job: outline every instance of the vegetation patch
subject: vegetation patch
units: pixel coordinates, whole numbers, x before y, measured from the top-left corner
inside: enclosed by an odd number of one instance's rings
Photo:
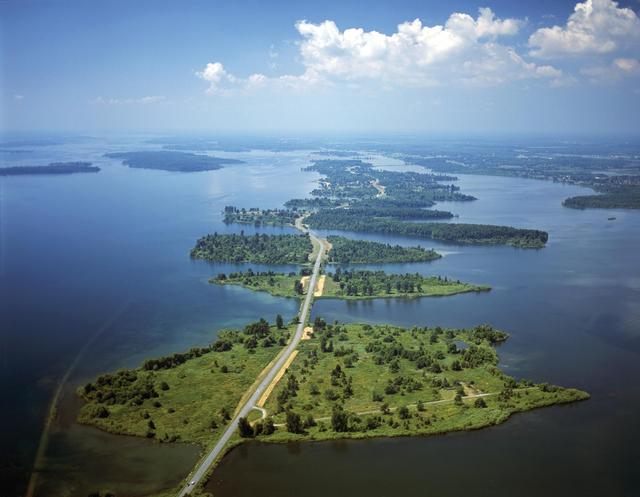
[[[96,166],[92,166],[90,162],[55,162],[45,166],[22,166],[0,167],[0,176],[29,175],[49,175],[54,174],[59,175],[63,174],[86,173],[92,173],[99,172],[100,168]]]
[[[407,329],[387,325],[373,326],[362,324],[328,324],[318,317],[314,324],[313,338],[300,343],[298,356],[265,404],[275,429],[272,434],[266,434],[263,425],[252,433],[247,430],[243,436],[258,436],[267,440],[353,438],[442,433],[451,431],[475,429],[503,422],[513,413],[554,404],[587,399],[589,395],[583,391],[546,384],[537,384],[524,380],[518,381],[499,371],[495,345],[507,339],[507,335],[486,325],[468,329],[415,328]]]
[[[280,316],[275,327],[263,320],[249,325],[242,331],[222,331],[215,342],[205,348],[194,348],[187,352],[145,361],[138,369],[124,369],[112,374],[104,374],[78,390],[78,395],[86,401],[79,414],[79,422],[92,425],[109,432],[153,438],[161,442],[180,441],[208,445],[216,440],[232,416],[242,396],[254,383],[259,374],[284,346],[294,329],[286,328]]]
[[[423,276],[417,273],[389,274],[382,271],[356,270],[344,270],[337,268],[335,272],[327,272],[321,298],[363,299],[386,297],[402,297],[406,298],[434,296],[444,296],[470,292],[490,291],[490,287],[470,284],[437,276]],[[222,273],[210,280],[211,283],[225,285],[237,285],[257,291],[266,291],[273,295],[287,297],[302,297],[307,291],[303,283],[303,278],[308,275],[308,270],[304,269],[298,274],[294,273],[256,272],[251,270],[226,274]]]
[[[240,164],[244,161],[234,159],[213,157],[206,155],[174,151],[137,151],[135,152],[121,152],[104,154],[106,157],[122,160],[123,164],[133,168],[153,169],[169,171],[192,172],[215,170],[222,168],[225,164]]]
[[[244,262],[270,264],[303,264],[308,263],[308,257],[314,248],[308,235],[297,235],[291,234],[277,235],[257,234],[249,236],[242,234],[220,234],[214,233],[198,239],[195,246],[191,251],[191,257],[218,262],[233,262],[237,263]]]
[[[353,264],[358,263],[401,263],[431,261],[441,257],[438,253],[430,249],[425,249],[419,246],[411,247],[405,247],[370,241],[355,240],[339,236],[329,236],[327,238],[332,247],[328,254],[330,263],[344,264],[349,263]]]

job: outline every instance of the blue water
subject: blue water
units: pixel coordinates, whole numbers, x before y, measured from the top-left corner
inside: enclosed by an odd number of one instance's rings
[[[2,438],[2,494],[20,495],[31,465],[52,391],[87,342],[94,339],[74,369],[61,401],[62,410],[52,433],[39,495],[83,495],[100,487],[140,495],[168,488],[183,477],[198,456],[196,448],[109,435],[73,422],[75,386],[101,372],[139,364],[142,359],[211,342],[220,328],[240,326],[260,317],[293,316],[298,303],[238,288],[208,285],[207,278],[230,267],[189,260],[188,253],[196,238],[207,232],[239,231],[242,227],[222,225],[220,212],[225,205],[277,207],[290,198],[308,195],[318,175],[299,171],[309,160],[308,152],[220,154],[247,160],[246,164],[204,173],[172,173],[127,168],[102,156],[108,151],[150,148],[139,137],[102,139],[45,147],[4,159],[27,165],[63,160],[90,160],[104,169],[96,175],[0,178],[0,363],[2,390],[12,407],[0,410],[2,425],[13,427]],[[562,208],[562,198],[587,191],[578,187],[524,179],[463,176],[458,183],[462,190],[480,199],[470,203],[442,203],[437,206],[461,215],[456,221],[501,224],[549,230],[550,245],[542,250],[523,250],[506,247],[462,247],[412,239],[359,234],[353,236],[436,248],[446,257],[429,263],[385,266],[387,270],[441,275],[493,286],[491,293],[461,295],[448,298],[351,302],[326,299],[315,303],[312,314],[338,320],[460,326],[489,322],[511,334],[510,340],[499,348],[503,366],[510,374],[582,388],[594,394],[590,402],[526,413],[501,426],[471,434],[432,438],[279,446],[251,444],[232,452],[216,472],[210,488],[218,495],[298,495],[302,484],[309,495],[394,495],[400,486],[407,495],[637,495],[640,436],[636,415],[640,406],[640,388],[635,381],[640,372],[640,213],[628,211],[579,211]],[[318,479],[322,473],[336,477]]]
[[[220,328],[240,327],[261,317],[273,320],[277,313],[292,317],[297,311],[296,301],[207,284],[209,276],[236,268],[191,260],[187,254],[197,238],[208,232],[240,231],[241,227],[223,225],[220,213],[225,205],[254,206],[279,206],[291,197],[306,195],[317,175],[299,171],[306,162],[302,157],[262,153],[234,154],[248,163],[211,172],[185,174],[127,168],[116,161],[102,158],[105,151],[130,149],[131,143],[92,143],[36,148],[32,154],[16,154],[13,164],[39,164],[59,160],[93,160],[103,171],[84,175],[0,178],[0,329],[0,363],[2,390],[12,408],[1,410],[2,426],[13,428],[2,436],[2,488],[14,489],[17,496],[32,463],[49,400],[58,382],[86,342],[97,336],[72,373],[62,405],[73,404],[72,388],[98,373],[138,364],[145,358],[212,342]],[[65,429],[55,430],[51,442],[51,463],[57,468],[55,492],[68,484],[64,475],[71,475],[73,489],[118,488],[123,473],[110,473],[92,463],[86,452],[87,440],[93,439],[91,452],[116,461],[131,452],[135,478],[149,483],[141,489],[153,489],[159,472],[166,476],[159,486],[181,479],[197,457],[197,449],[175,448],[175,466],[141,475],[140,453],[120,450],[119,443],[147,447],[146,442],[118,437],[116,442],[99,431],[67,423]],[[145,452],[147,469],[168,455],[170,448],[155,456]]]
[[[387,270],[436,274],[493,286],[489,293],[405,300],[385,299],[362,301],[320,300],[313,306],[313,313],[329,320],[462,327],[488,322],[512,334],[509,340],[499,348],[501,367],[511,375],[585,389],[593,395],[590,401],[519,414],[503,425],[476,432],[434,437],[280,445],[251,443],[233,451],[217,469],[207,489],[219,496],[277,495],[294,497],[304,487],[306,496],[342,495],[359,496],[532,496],[640,496],[640,426],[636,418],[640,405],[640,280],[640,211],[569,210],[561,206],[562,199],[586,191],[578,187],[524,179],[460,176],[461,191],[478,196],[477,202],[437,204],[460,215],[459,221],[502,224],[545,229],[551,234],[548,246],[541,250],[526,250],[503,247],[462,247],[422,242],[446,254],[444,258],[429,263],[384,265]],[[352,234],[358,237],[412,245],[416,239]]]

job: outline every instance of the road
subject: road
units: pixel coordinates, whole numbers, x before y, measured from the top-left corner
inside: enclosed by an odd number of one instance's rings
[[[320,246],[314,264],[309,286],[309,290],[306,295],[299,318],[299,323],[296,328],[294,336],[283,353],[264,378],[227,427],[216,444],[200,463],[178,495],[182,497],[189,494],[198,485],[214,462],[221,453],[229,440],[236,430],[240,417],[246,417],[255,406],[265,390],[293,352],[297,347],[302,337],[308,313],[310,308],[314,292],[310,290],[315,288],[323,256],[325,252],[325,243],[310,232],[310,237]],[[296,227],[304,232],[308,232],[301,223],[296,222]]]

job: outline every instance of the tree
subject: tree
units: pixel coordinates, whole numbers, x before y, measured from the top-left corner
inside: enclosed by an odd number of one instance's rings
[[[474,406],[477,408],[485,408],[488,406],[483,398],[477,398],[474,403]]]
[[[284,322],[283,318],[279,313],[276,317],[276,326],[278,329],[282,329],[284,326]]]
[[[156,427],[154,421],[150,419],[148,422],[148,428],[151,430],[155,430]]]
[[[254,430],[246,417],[240,417],[238,421],[238,432],[240,437],[245,438],[254,438]]]
[[[410,418],[410,414],[409,410],[407,406],[401,406],[398,410],[398,415],[400,419],[408,419]]]
[[[336,405],[333,408],[331,420],[332,427],[335,432],[345,432],[349,431],[348,423],[349,419],[348,413],[340,406]]]
[[[286,414],[286,422],[287,432],[299,434],[304,432],[304,428],[299,414],[289,409]]]
[[[169,386],[167,382],[166,381],[162,381],[160,386],[161,390],[165,390],[163,391],[169,390]]]
[[[263,434],[266,435],[270,435],[274,433],[275,431],[275,426],[273,420],[270,418],[268,418],[264,421],[263,426]]]

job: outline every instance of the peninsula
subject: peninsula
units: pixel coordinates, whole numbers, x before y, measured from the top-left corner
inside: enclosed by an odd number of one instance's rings
[[[195,172],[215,170],[222,168],[224,165],[244,163],[240,160],[215,157],[201,154],[197,154],[175,151],[141,151],[109,153],[104,155],[109,158],[120,159],[126,165],[132,168],[152,169],[168,171],[187,172]]]
[[[92,166],[90,162],[55,162],[45,166],[22,166],[0,167],[0,176],[35,175],[61,175],[81,173],[95,173],[100,171],[100,167]]]

